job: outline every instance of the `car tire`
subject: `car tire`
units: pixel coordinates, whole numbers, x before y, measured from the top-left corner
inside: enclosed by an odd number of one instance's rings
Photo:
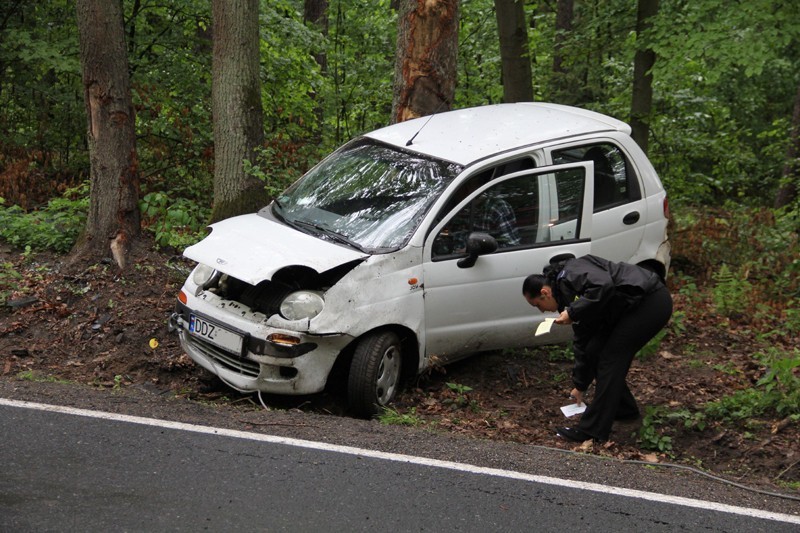
[[[394,332],[384,331],[368,335],[359,341],[354,353],[350,369],[348,383],[348,402],[351,412],[357,416],[369,417],[379,413],[383,407],[387,405],[394,399],[399,385],[401,374],[402,350],[399,337]]]

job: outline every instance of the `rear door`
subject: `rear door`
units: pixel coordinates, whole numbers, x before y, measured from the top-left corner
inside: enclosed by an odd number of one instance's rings
[[[439,216],[439,222],[428,235],[423,252],[425,331],[426,356],[440,362],[446,362],[477,351],[523,346],[535,344],[534,331],[545,315],[527,304],[520,292],[524,278],[533,273],[540,273],[553,257],[563,254],[579,256],[589,253],[591,244],[593,192],[588,163],[542,167],[501,177],[472,192],[452,210]],[[466,256],[464,249],[467,235],[473,230],[488,233],[498,241],[498,251],[479,257],[473,266],[465,268],[458,267],[458,261]],[[570,336],[569,328],[560,328],[563,336]]]
[[[554,164],[561,164],[577,161],[593,162],[593,171],[592,180],[594,185],[592,235],[592,249],[591,253],[615,261],[629,261],[636,256],[644,236],[647,219],[647,204],[642,193],[643,188],[630,157],[619,143],[611,139],[598,139],[590,142],[574,143],[554,147],[550,150],[546,150],[546,158]]]

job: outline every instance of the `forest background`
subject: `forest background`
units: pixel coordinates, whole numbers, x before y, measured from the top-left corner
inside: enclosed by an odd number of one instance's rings
[[[667,334],[679,339],[690,323],[748,337],[749,362],[757,369],[714,405],[682,416],[680,421],[698,426],[698,413],[737,423],[756,417],[771,417],[796,426],[800,420],[800,351],[796,348],[800,326],[800,252],[797,247],[800,207],[797,196],[800,117],[800,6],[797,2],[697,0],[632,1],[628,0],[510,1],[474,0],[457,2],[457,40],[451,109],[508,101],[502,66],[509,53],[500,49],[498,8],[504,3],[521,7],[526,52],[515,58],[530,67],[530,98],[579,106],[631,122],[636,52],[648,51],[655,60],[650,71],[652,99],[647,116],[647,151],[668,192],[672,217],[673,264],[669,282],[681,305]],[[245,175],[260,180],[269,196],[283,189],[332,149],[355,135],[393,122],[399,12],[417,2],[265,0],[257,3],[259,80],[263,141],[243,164]],[[0,237],[28,259],[43,251],[68,254],[87,228],[91,169],[76,9],[72,1],[29,2],[5,0],[0,11]],[[212,93],[213,18],[209,0],[125,0],[122,4],[125,46],[135,119],[137,189],[140,223],[158,251],[176,253],[201,238],[213,212],[215,151]],[[0,300],[14,301],[25,282],[20,263],[5,262],[0,273]],[[664,451],[669,438],[655,434],[642,441]],[[646,26],[637,21],[637,9],[646,4],[652,10]],[[324,18],[308,9],[324,6]]]

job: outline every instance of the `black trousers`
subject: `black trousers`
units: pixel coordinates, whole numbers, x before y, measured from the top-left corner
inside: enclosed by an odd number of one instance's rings
[[[643,298],[638,305],[624,313],[611,329],[595,336],[587,343],[586,354],[596,366],[594,399],[583,414],[577,428],[599,440],[608,440],[613,423],[616,418],[632,418],[640,415],[637,403],[626,382],[626,377],[635,354],[667,324],[672,313],[672,299],[666,287],[662,287]]]

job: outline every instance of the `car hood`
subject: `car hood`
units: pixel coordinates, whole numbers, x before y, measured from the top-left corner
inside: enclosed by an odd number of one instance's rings
[[[293,265],[307,266],[320,273],[350,261],[366,258],[368,254],[312,236],[280,223],[255,214],[248,214],[224,220],[211,225],[212,233],[200,242],[187,248],[183,255],[192,260],[202,263],[255,286],[263,280],[268,280],[281,268]]]

